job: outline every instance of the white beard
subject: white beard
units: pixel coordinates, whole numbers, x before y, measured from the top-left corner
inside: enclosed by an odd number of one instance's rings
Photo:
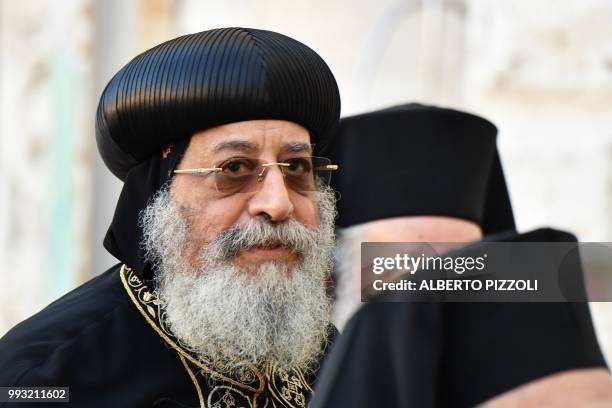
[[[338,232],[338,236],[335,255],[336,263],[336,274],[335,297],[331,317],[332,322],[337,329],[342,332],[348,321],[362,305],[361,300],[361,245],[364,240],[363,228],[362,224],[343,229]]]
[[[280,370],[287,371],[292,367],[307,371],[315,368],[330,333],[331,302],[326,292],[326,282],[329,276],[334,238],[335,199],[332,190],[317,192],[316,199],[320,214],[320,226],[315,232],[294,220],[276,224],[254,218],[246,225],[235,225],[201,248],[196,267],[192,266],[185,255],[190,243],[188,221],[171,197],[168,189],[162,189],[141,214],[141,222],[144,232],[143,246],[154,267],[158,292],[166,313],[170,329],[177,338],[192,351],[224,373],[239,374],[251,366],[261,367],[268,363]],[[281,242],[298,254],[298,260],[291,269],[285,262],[264,262],[248,273],[236,267],[232,261],[237,252],[250,246],[264,245],[270,242]]]

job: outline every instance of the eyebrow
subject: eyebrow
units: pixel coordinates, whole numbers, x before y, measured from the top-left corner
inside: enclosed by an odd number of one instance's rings
[[[307,143],[297,142],[291,142],[284,144],[282,147],[282,151],[290,153],[299,153],[306,152],[310,153],[312,150],[312,145]]]

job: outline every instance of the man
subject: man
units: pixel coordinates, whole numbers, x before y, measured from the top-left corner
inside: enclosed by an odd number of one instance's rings
[[[327,186],[331,171],[337,169],[329,160],[313,156],[326,141],[324,135],[337,121],[341,107],[335,79],[324,61],[308,47],[276,32],[239,28],[226,28],[188,35],[164,43],[136,57],[112,78],[101,97],[96,120],[96,137],[100,152],[109,169],[125,183],[104,245],[121,263],[55,302],[36,315],[15,327],[0,342],[0,386],[70,386],[70,401],[77,406],[200,406],[204,407],[257,406],[304,407],[311,395],[315,373],[333,329],[329,321],[330,303],[325,291],[333,243],[334,197]]]
[[[361,242],[469,242],[481,239],[484,235],[513,231],[515,227],[508,191],[496,146],[497,128],[490,122],[477,116],[454,110],[412,103],[341,119],[327,153],[344,171],[332,178],[332,185],[340,194],[338,205],[338,250],[336,276],[338,282],[333,315],[335,326],[341,329],[361,303],[359,254]]]
[[[382,406],[407,407],[469,407],[490,400],[491,407],[514,403],[533,404],[558,401],[559,395],[575,404],[612,401],[612,389],[604,361],[595,338],[588,308],[585,304],[429,303],[369,303],[351,319],[325,366],[313,407],[359,407]],[[337,325],[359,306],[360,259],[359,246],[362,241],[395,242],[470,242],[483,238],[511,242],[564,241],[573,237],[555,230],[542,230],[516,236],[511,207],[495,144],[496,127],[485,119],[459,111],[415,104],[409,104],[343,119],[329,151],[330,155],[345,171],[334,178],[334,186],[340,193],[338,224],[346,228],[340,232],[339,287],[336,300],[349,306],[343,315],[335,313]],[[568,381],[581,386],[568,388]]]

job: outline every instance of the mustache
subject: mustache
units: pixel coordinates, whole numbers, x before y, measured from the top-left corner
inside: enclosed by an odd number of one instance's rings
[[[281,246],[290,250],[299,257],[305,256],[308,251],[312,251],[317,244],[317,231],[310,229],[296,220],[292,219],[287,220],[280,223],[275,223],[265,219],[251,219],[246,224],[234,225],[223,232],[213,241],[210,244],[208,249],[213,250],[218,257],[218,259],[229,260],[235,256],[241,251],[256,247],[270,248],[278,246]]]

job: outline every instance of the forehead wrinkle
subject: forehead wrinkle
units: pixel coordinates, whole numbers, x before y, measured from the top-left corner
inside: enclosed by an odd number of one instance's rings
[[[225,150],[236,150],[245,152],[249,152],[249,153],[258,151],[259,149],[258,145],[254,143],[243,140],[231,140],[225,141],[219,143],[213,147],[212,151],[213,155]]]

